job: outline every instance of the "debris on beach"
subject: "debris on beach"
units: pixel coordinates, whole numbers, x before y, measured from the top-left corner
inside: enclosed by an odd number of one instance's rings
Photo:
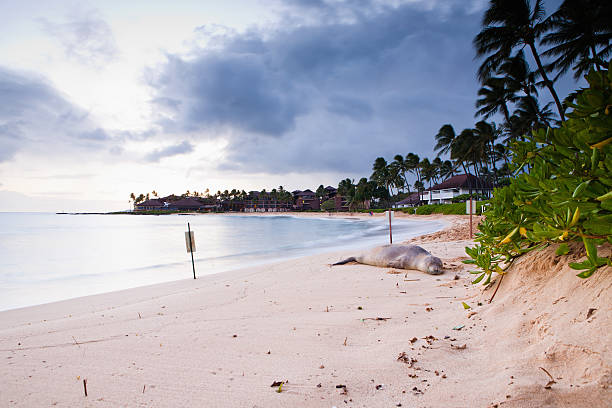
[[[452,330],[458,330],[458,331],[465,327],[465,325],[461,324],[463,325],[459,325],[452,328]]]
[[[341,394],[344,395],[346,395],[348,391],[347,390],[347,386],[343,384],[339,384],[334,387],[337,389],[341,389],[343,390]]]
[[[384,384],[380,384],[375,386],[376,390],[379,390],[384,389]]]
[[[413,367],[414,363],[416,363],[418,360],[414,358],[408,356],[405,352],[402,352],[398,355],[397,360],[406,364],[410,367]]]
[[[463,302],[462,303],[462,304],[464,308],[464,309],[468,310],[466,309],[471,309],[471,305],[470,307],[467,303]]]
[[[435,337],[431,335],[429,335],[423,338],[429,344],[427,345],[432,345],[434,341],[435,341],[439,340]]]
[[[597,312],[597,309],[595,308],[589,308],[587,312],[586,319],[588,319],[593,315],[596,310]]]
[[[457,346],[453,344],[451,344],[451,348],[457,349],[458,350],[462,350],[466,349],[467,345],[466,344],[460,345],[462,346]]]
[[[556,384],[556,382],[553,378],[551,374],[544,368],[542,367],[538,367],[546,373],[549,378],[549,380],[545,386],[543,387],[546,389],[551,389],[552,384]]]
[[[417,337],[412,337],[414,338],[410,339],[410,342],[413,343],[414,343],[418,340]]]

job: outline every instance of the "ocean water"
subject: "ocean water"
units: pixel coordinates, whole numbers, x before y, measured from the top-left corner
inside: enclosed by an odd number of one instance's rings
[[[188,221],[195,235],[196,252],[194,253],[196,272],[199,276],[349,247],[366,247],[388,243],[388,226],[383,218],[377,217],[356,220],[338,217],[304,218],[289,216],[243,216],[215,214],[195,215],[63,215],[44,213],[0,213],[0,310],[4,310],[46,303],[71,298],[182,279],[192,278],[191,257],[186,251],[185,236]],[[393,221],[394,242],[443,228],[443,223],[400,220]]]

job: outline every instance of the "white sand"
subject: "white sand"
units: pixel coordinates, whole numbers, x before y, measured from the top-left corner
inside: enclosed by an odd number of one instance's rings
[[[77,299],[0,313],[0,406],[36,407],[40,406],[271,407],[396,407],[478,407],[499,404],[518,407],[609,406],[611,378],[610,269],[604,270],[588,281],[580,281],[561,264],[552,265],[550,250],[520,261],[515,274],[506,277],[492,305],[486,302],[493,290],[471,285],[471,277],[459,263],[468,240],[460,240],[456,230],[424,240],[423,246],[444,260],[450,271],[435,277],[414,270],[391,274],[391,269],[359,265],[327,266],[352,252],[318,255],[239,271]],[[543,389],[548,380],[540,365],[557,378],[551,389]],[[416,360],[411,364],[396,360],[401,352]],[[477,313],[469,317],[461,302],[469,303]],[[280,392],[270,386],[274,381],[287,381]],[[464,222],[466,217],[446,217],[452,223]],[[84,397],[82,379],[87,378],[88,397]],[[466,325],[462,330],[451,330],[457,325]]]

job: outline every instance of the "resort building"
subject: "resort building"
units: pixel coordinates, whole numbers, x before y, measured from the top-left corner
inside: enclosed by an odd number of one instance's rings
[[[424,204],[446,204],[451,203],[453,198],[464,194],[483,195],[490,195],[493,189],[493,185],[471,174],[463,174],[451,177],[441,183],[437,184],[430,188],[421,192],[421,202]]]
[[[418,206],[421,204],[421,200],[418,192],[414,192],[404,199],[396,203],[395,207],[399,208],[414,207]]]
[[[153,199],[148,200],[135,204],[134,211],[150,211],[154,210],[167,211],[216,211],[219,207],[218,205],[205,202],[197,198],[191,197],[187,197],[171,200],[170,196],[165,198]],[[175,198],[176,196],[171,197]]]
[[[289,202],[280,201],[268,192],[250,191],[246,200],[244,200],[243,211],[246,212],[284,212],[291,211],[293,203]]]
[[[134,209],[136,211],[162,210],[167,209],[167,203],[166,203],[160,199],[150,199],[139,203],[135,204]]]
[[[316,195],[313,191],[308,189],[303,191],[297,190],[293,192],[294,197],[295,201],[294,209],[299,210],[319,210],[320,208],[321,201]]]

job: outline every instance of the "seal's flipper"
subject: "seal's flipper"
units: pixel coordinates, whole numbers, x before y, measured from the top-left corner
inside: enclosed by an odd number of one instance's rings
[[[355,262],[356,260],[356,258],[354,257],[350,257],[346,259],[333,264],[332,265],[332,266],[339,265],[343,265],[350,262]]]

